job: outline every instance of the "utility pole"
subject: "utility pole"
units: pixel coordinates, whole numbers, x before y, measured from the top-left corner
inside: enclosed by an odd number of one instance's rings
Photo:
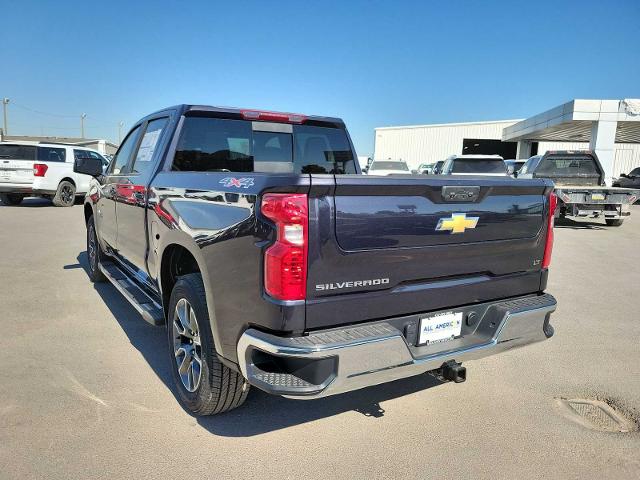
[[[118,144],[120,144],[122,139],[122,128],[124,124],[124,122],[120,121],[118,124]]]
[[[85,138],[84,124],[84,120],[86,117],[87,116],[86,113],[82,113],[81,116],[81,138]]]
[[[3,98],[2,100],[3,108],[3,121],[4,135],[8,135],[7,118],[7,106],[11,99],[7,98]]]

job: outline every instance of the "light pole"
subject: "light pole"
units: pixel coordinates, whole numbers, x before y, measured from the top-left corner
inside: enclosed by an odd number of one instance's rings
[[[118,124],[118,144],[122,143],[121,142],[122,134],[122,128],[124,124],[124,122],[120,121]]]
[[[81,116],[81,138],[85,139],[84,126],[84,120],[86,117],[87,116],[86,113],[82,113]]]
[[[2,100],[3,108],[3,121],[4,135],[8,135],[7,118],[7,106],[11,99],[7,98],[3,98]]]

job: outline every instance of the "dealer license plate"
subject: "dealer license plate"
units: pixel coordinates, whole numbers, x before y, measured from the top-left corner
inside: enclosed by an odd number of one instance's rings
[[[463,312],[445,312],[433,316],[422,318],[420,322],[419,344],[431,344],[445,342],[460,336],[461,332]]]
[[[591,195],[592,200],[605,200],[605,195],[603,194],[595,193]]]

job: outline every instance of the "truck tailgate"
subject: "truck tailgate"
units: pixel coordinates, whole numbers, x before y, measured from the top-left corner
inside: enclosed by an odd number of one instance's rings
[[[307,292],[306,325],[310,329],[406,314],[424,312],[541,291],[543,275],[540,265],[544,251],[547,211],[547,196],[552,187],[551,182],[542,180],[517,180],[506,177],[441,177],[415,176],[374,178],[349,175],[336,175],[332,186],[324,176],[311,176],[309,239],[319,239],[310,243]]]

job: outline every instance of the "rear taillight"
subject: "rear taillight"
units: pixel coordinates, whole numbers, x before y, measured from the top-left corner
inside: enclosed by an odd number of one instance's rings
[[[39,177],[44,177],[48,169],[48,165],[44,164],[35,163],[33,166],[33,170],[34,176]]]
[[[542,268],[548,268],[550,264],[553,246],[554,234],[553,236],[554,221],[555,213],[557,205],[557,197],[555,193],[551,191],[549,198],[549,213],[544,254],[542,264]]]
[[[241,110],[241,114],[245,120],[253,120],[273,122],[280,122],[296,124],[301,124],[305,122],[307,118],[306,115],[291,113],[272,112],[256,110]]]
[[[277,230],[277,241],[265,251],[264,270],[264,283],[266,292],[271,296],[280,300],[304,300],[306,296],[307,263],[308,243],[308,200],[306,194],[282,194],[270,193],[263,196],[261,204],[261,213],[275,223]]]

